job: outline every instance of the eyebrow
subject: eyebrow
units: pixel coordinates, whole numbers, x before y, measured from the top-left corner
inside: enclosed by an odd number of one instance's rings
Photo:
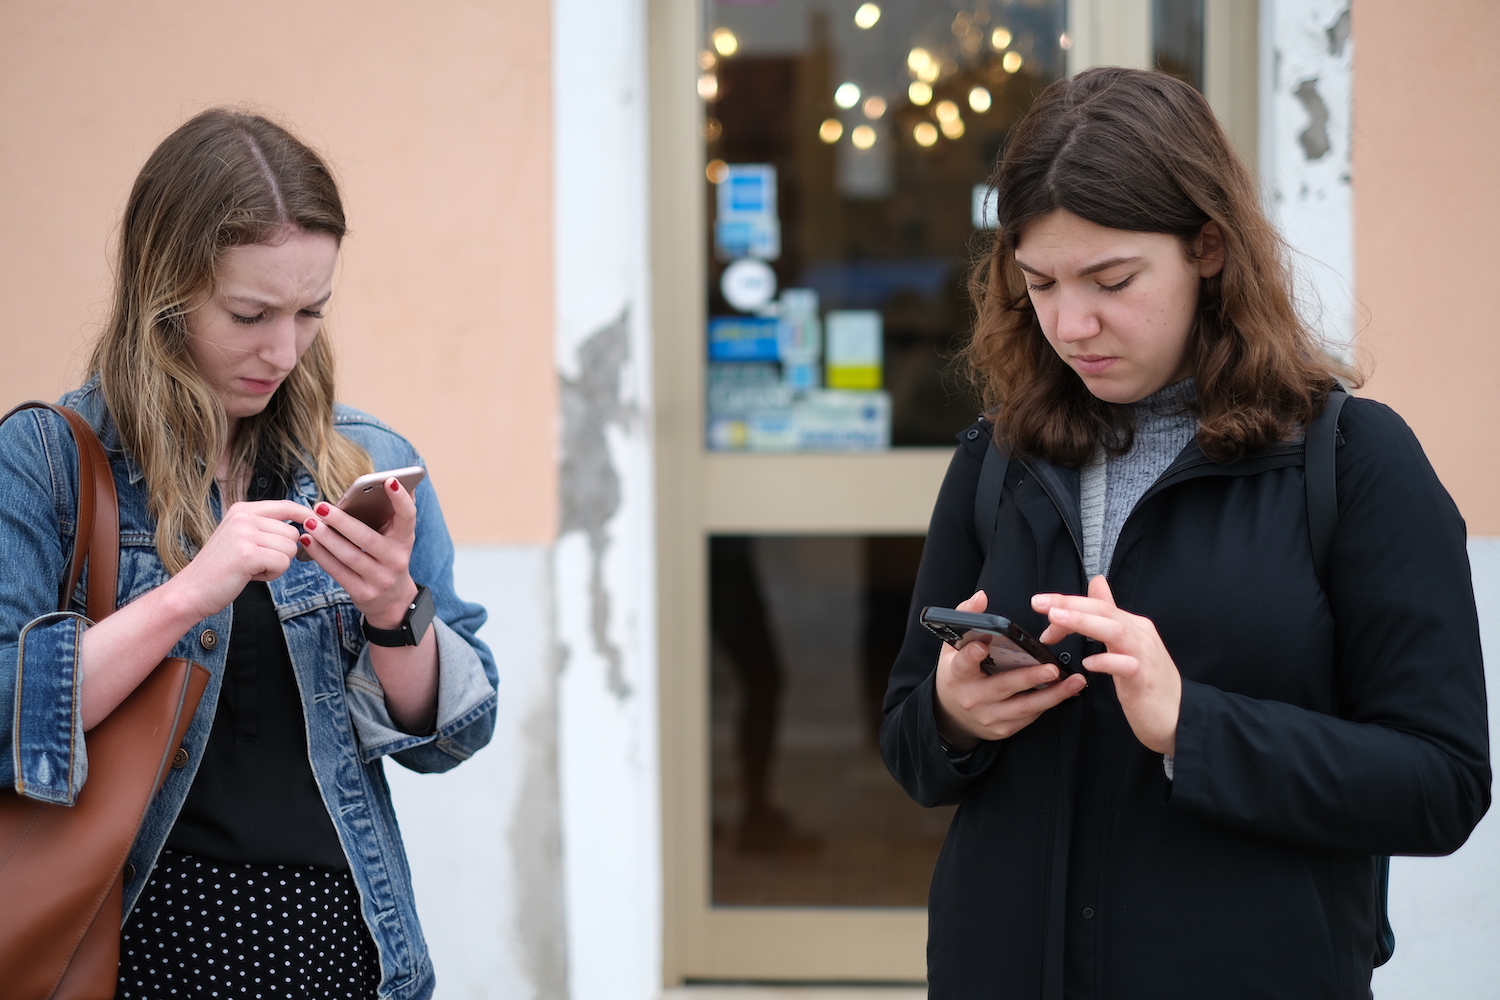
[[[257,307],[262,309],[275,306],[277,303],[251,295],[230,294],[225,296],[227,300],[238,303]],[[327,303],[331,297],[332,289],[321,298],[314,302],[299,308],[304,309],[318,309]]]
[[[1142,255],[1109,258],[1092,264],[1077,272],[1077,276],[1084,277],[1104,271],[1119,265],[1139,262],[1145,259]],[[1039,277],[1050,277],[1016,258],[1015,263],[1022,270]]]

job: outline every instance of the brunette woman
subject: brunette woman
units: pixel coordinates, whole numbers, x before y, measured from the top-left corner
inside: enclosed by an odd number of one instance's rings
[[[329,505],[360,474],[422,464],[411,444],[373,417],[336,403],[331,352],[323,326],[345,223],[339,192],[325,162],[286,130],[260,116],[211,109],[178,128],[149,157],[127,201],[111,317],[96,348],[88,381],[60,401],[85,415],[110,453],[120,504],[119,611],[97,624],[53,609],[74,527],[76,457],[65,423],[49,411],[27,410],[0,426],[0,537],[8,572],[0,607],[0,737],[15,751],[0,755],[0,780],[43,800],[70,803],[87,776],[83,734],[110,713],[165,655],[198,661],[213,675],[165,787],[153,801],[128,860],[118,996],[426,998],[434,982],[381,761],[387,756],[416,771],[447,771],[489,741],[495,714],[496,667],[476,633],[486,616],[452,589],[453,549],[430,481],[410,493],[394,478],[386,479],[394,514],[377,530]]]
[[[1163,74],[1098,68],[1050,86],[1013,131],[995,174],[1000,230],[973,284],[979,315],[968,356],[991,411],[963,435],[937,502],[912,604],[999,613],[1039,636],[1065,662],[984,675],[982,643],[955,651],[912,624],[890,680],[881,745],[890,770],[918,802],[960,804],[931,884],[928,962],[932,998],[1367,998],[1379,948],[1378,855],[1449,853],[1463,844],[1491,801],[1483,670],[1462,520],[1405,423],[1381,403],[1352,397],[1342,409],[1335,463],[1338,513],[1326,578],[1317,573],[1309,534],[1303,435],[1347,369],[1323,351],[1295,310],[1284,247],[1259,208],[1255,186],[1199,92]],[[991,537],[978,538],[975,499],[986,450],[1010,458]]]

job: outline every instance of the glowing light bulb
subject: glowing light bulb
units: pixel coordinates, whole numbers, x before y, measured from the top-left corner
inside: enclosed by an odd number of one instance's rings
[[[881,118],[887,110],[888,106],[886,100],[882,97],[876,95],[868,98],[864,101],[863,108],[863,112],[867,118],[874,120]]]
[[[954,120],[958,118],[960,114],[959,110],[955,102],[948,100],[942,100],[934,108],[935,117],[941,122],[946,122]]]
[[[918,47],[911,49],[907,58],[908,69],[914,77],[920,78],[922,71],[934,62],[933,58],[930,52],[924,48]]]
[[[861,95],[860,87],[852,82],[844,82],[835,90],[834,101],[840,107],[846,109],[852,108],[859,102]]]
[[[953,118],[942,120],[939,126],[944,136],[951,140],[955,140],[962,137],[966,131],[965,124],[959,116],[955,115]]]
[[[929,83],[918,80],[910,84],[908,90],[908,97],[913,105],[924,106],[930,102],[933,96],[933,90]]]
[[[697,80],[697,91],[700,98],[706,101],[713,101],[717,99],[719,90],[717,76],[713,73],[703,73]]]
[[[836,143],[842,136],[844,129],[843,124],[836,118],[827,118],[820,124],[818,132],[819,137],[824,143],[831,144]]]
[[[861,5],[854,14],[854,24],[861,29],[871,29],[879,20],[881,16],[881,9],[876,3],[868,2]]]
[[[705,172],[707,178],[711,183],[716,184],[722,183],[728,173],[728,166],[726,162],[720,159],[716,159],[711,161],[706,165]]]
[[[860,150],[868,150],[876,143],[877,134],[874,128],[868,125],[859,125],[851,131],[851,143]]]
[[[1008,73],[1014,74],[1023,66],[1023,58],[1018,52],[1010,51],[1005,54],[1002,60],[1002,67]]]
[[[917,124],[913,129],[913,138],[921,147],[932,147],[938,140],[938,129],[930,122],[923,121]]]
[[[969,91],[968,102],[973,111],[981,114],[987,112],[992,106],[992,96],[989,90],[981,86],[975,86]]]
[[[715,28],[711,34],[710,39],[714,48],[720,56],[728,57],[734,55],[738,50],[740,44],[736,35],[729,29],[725,27]]]

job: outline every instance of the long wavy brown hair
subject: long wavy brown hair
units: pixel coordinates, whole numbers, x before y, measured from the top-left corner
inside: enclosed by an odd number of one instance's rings
[[[231,443],[222,404],[189,358],[187,314],[213,291],[217,264],[228,248],[277,242],[291,228],[343,238],[347,230],[341,200],[330,169],[317,154],[282,127],[259,115],[228,109],[212,109],[196,115],[166,138],[147,159],[130,193],[123,219],[111,314],[90,360],[123,445],[143,471],[159,554],[169,572],[178,572],[217,527],[210,500],[219,456],[230,446],[231,477],[243,476],[256,460],[309,470],[324,496],[337,496],[372,464],[363,449],[335,430],[333,357],[322,330],[260,414],[241,420]]]
[[[1001,443],[1015,454],[1041,455],[1070,466],[1081,466],[1100,449],[1117,454],[1129,449],[1134,434],[1128,407],[1097,399],[1044,338],[1014,255],[1026,226],[1056,210],[1064,210],[1103,227],[1176,236],[1189,260],[1203,226],[1213,220],[1222,234],[1224,262],[1219,274],[1202,280],[1189,350],[1197,388],[1198,445],[1214,461],[1230,461],[1296,435],[1320,409],[1337,376],[1358,386],[1359,373],[1327,352],[1297,312],[1287,248],[1260,208],[1256,185],[1199,91],[1164,73],[1100,67],[1048,86],[1012,131],[992,177],[1000,229],[970,278],[970,291],[977,310],[975,331],[965,353]]]

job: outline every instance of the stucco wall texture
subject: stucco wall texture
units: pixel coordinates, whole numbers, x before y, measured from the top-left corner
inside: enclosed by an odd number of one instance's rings
[[[350,224],[329,323],[339,357],[340,397],[379,416],[410,437],[428,460],[456,541],[463,543],[548,543],[556,532],[556,387],[552,355],[552,195],[549,4],[458,1],[436,4],[351,0],[174,3],[158,0],[109,5],[71,0],[9,0],[0,6],[0,343],[0,401],[55,397],[79,380],[108,303],[110,262],[124,200],[144,157],[175,126],[206,106],[249,103],[277,118],[328,156],[341,183]]]
[[[1500,452],[1495,439],[1500,420],[1500,339],[1495,306],[1497,283],[1489,250],[1500,227],[1500,62],[1494,58],[1493,41],[1500,32],[1500,5],[1490,0],[1433,0],[1419,5],[1394,0],[1358,0],[1354,3],[1353,182],[1358,338],[1373,363],[1373,377],[1363,392],[1392,406],[1410,423],[1464,515],[1471,535],[1500,535]]]

